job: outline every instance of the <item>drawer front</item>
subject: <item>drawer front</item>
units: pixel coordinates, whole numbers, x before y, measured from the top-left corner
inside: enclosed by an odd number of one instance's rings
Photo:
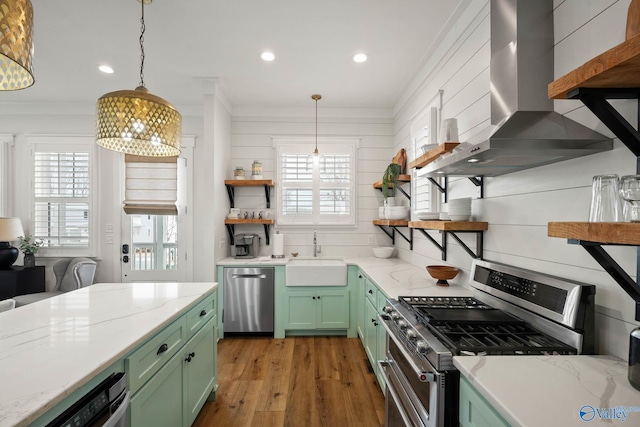
[[[188,311],[186,315],[187,323],[188,339],[192,336],[205,324],[216,315],[216,306],[217,296],[215,293],[208,296],[194,307]]]
[[[460,383],[459,423],[461,427],[509,427],[509,425],[504,419],[465,378],[461,376]]]
[[[374,307],[377,307],[377,298],[378,290],[376,286],[368,279],[365,279],[365,294],[366,296]]]
[[[133,394],[161,368],[187,341],[187,336],[186,317],[182,316],[149,340],[128,357],[124,360],[129,380],[129,388]]]

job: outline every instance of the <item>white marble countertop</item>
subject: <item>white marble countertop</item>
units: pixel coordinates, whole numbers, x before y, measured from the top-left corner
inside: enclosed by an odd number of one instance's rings
[[[430,277],[424,268],[417,267],[398,258],[392,258],[382,259],[374,257],[364,257],[360,258],[344,258],[343,261],[349,265],[356,265],[390,298],[396,298],[400,296],[470,296],[472,291],[468,288],[453,283],[449,286],[436,286],[436,280]],[[245,259],[225,258],[217,263],[222,266],[247,265],[286,265],[290,259],[313,259],[311,258],[295,258],[287,257],[280,259],[273,259],[269,257],[260,257],[251,259]],[[314,259],[338,259],[330,257],[318,257]]]
[[[627,380],[627,362],[611,356],[582,356],[454,356],[454,365],[501,415],[513,426],[537,427],[542,426],[576,426],[597,425],[640,426],[640,392],[632,387]],[[613,418],[606,419],[611,414]]]
[[[97,284],[6,312],[0,313],[0,427],[26,426],[102,371],[112,365],[148,338],[185,312],[205,295],[210,293],[217,287],[217,283],[142,283],[128,284],[117,283],[113,284]]]

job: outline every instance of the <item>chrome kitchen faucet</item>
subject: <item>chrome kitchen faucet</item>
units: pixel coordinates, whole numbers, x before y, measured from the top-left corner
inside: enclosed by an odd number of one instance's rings
[[[314,229],[313,242],[313,256],[316,257],[318,253],[321,253],[321,249],[319,245],[317,245],[317,231],[318,230]]]

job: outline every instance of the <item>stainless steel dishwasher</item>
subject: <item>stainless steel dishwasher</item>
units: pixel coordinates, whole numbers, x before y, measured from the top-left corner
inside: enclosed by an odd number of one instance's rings
[[[274,268],[232,268],[226,267],[224,271],[223,296],[223,325],[224,333],[248,333],[273,334],[274,328]]]

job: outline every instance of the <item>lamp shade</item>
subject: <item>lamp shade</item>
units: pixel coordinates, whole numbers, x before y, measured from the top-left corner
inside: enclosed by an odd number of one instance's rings
[[[0,218],[0,242],[9,242],[17,240],[19,236],[24,236],[24,232],[20,218]]]
[[[33,85],[34,81],[32,70],[33,46],[33,8],[30,0],[0,0],[0,91],[6,91],[23,89]]]
[[[96,144],[111,150],[134,155],[156,157],[177,156],[180,152],[181,124],[182,116],[170,103],[159,97],[152,94],[143,85],[133,90],[124,90],[107,93],[98,99],[97,105]]]

